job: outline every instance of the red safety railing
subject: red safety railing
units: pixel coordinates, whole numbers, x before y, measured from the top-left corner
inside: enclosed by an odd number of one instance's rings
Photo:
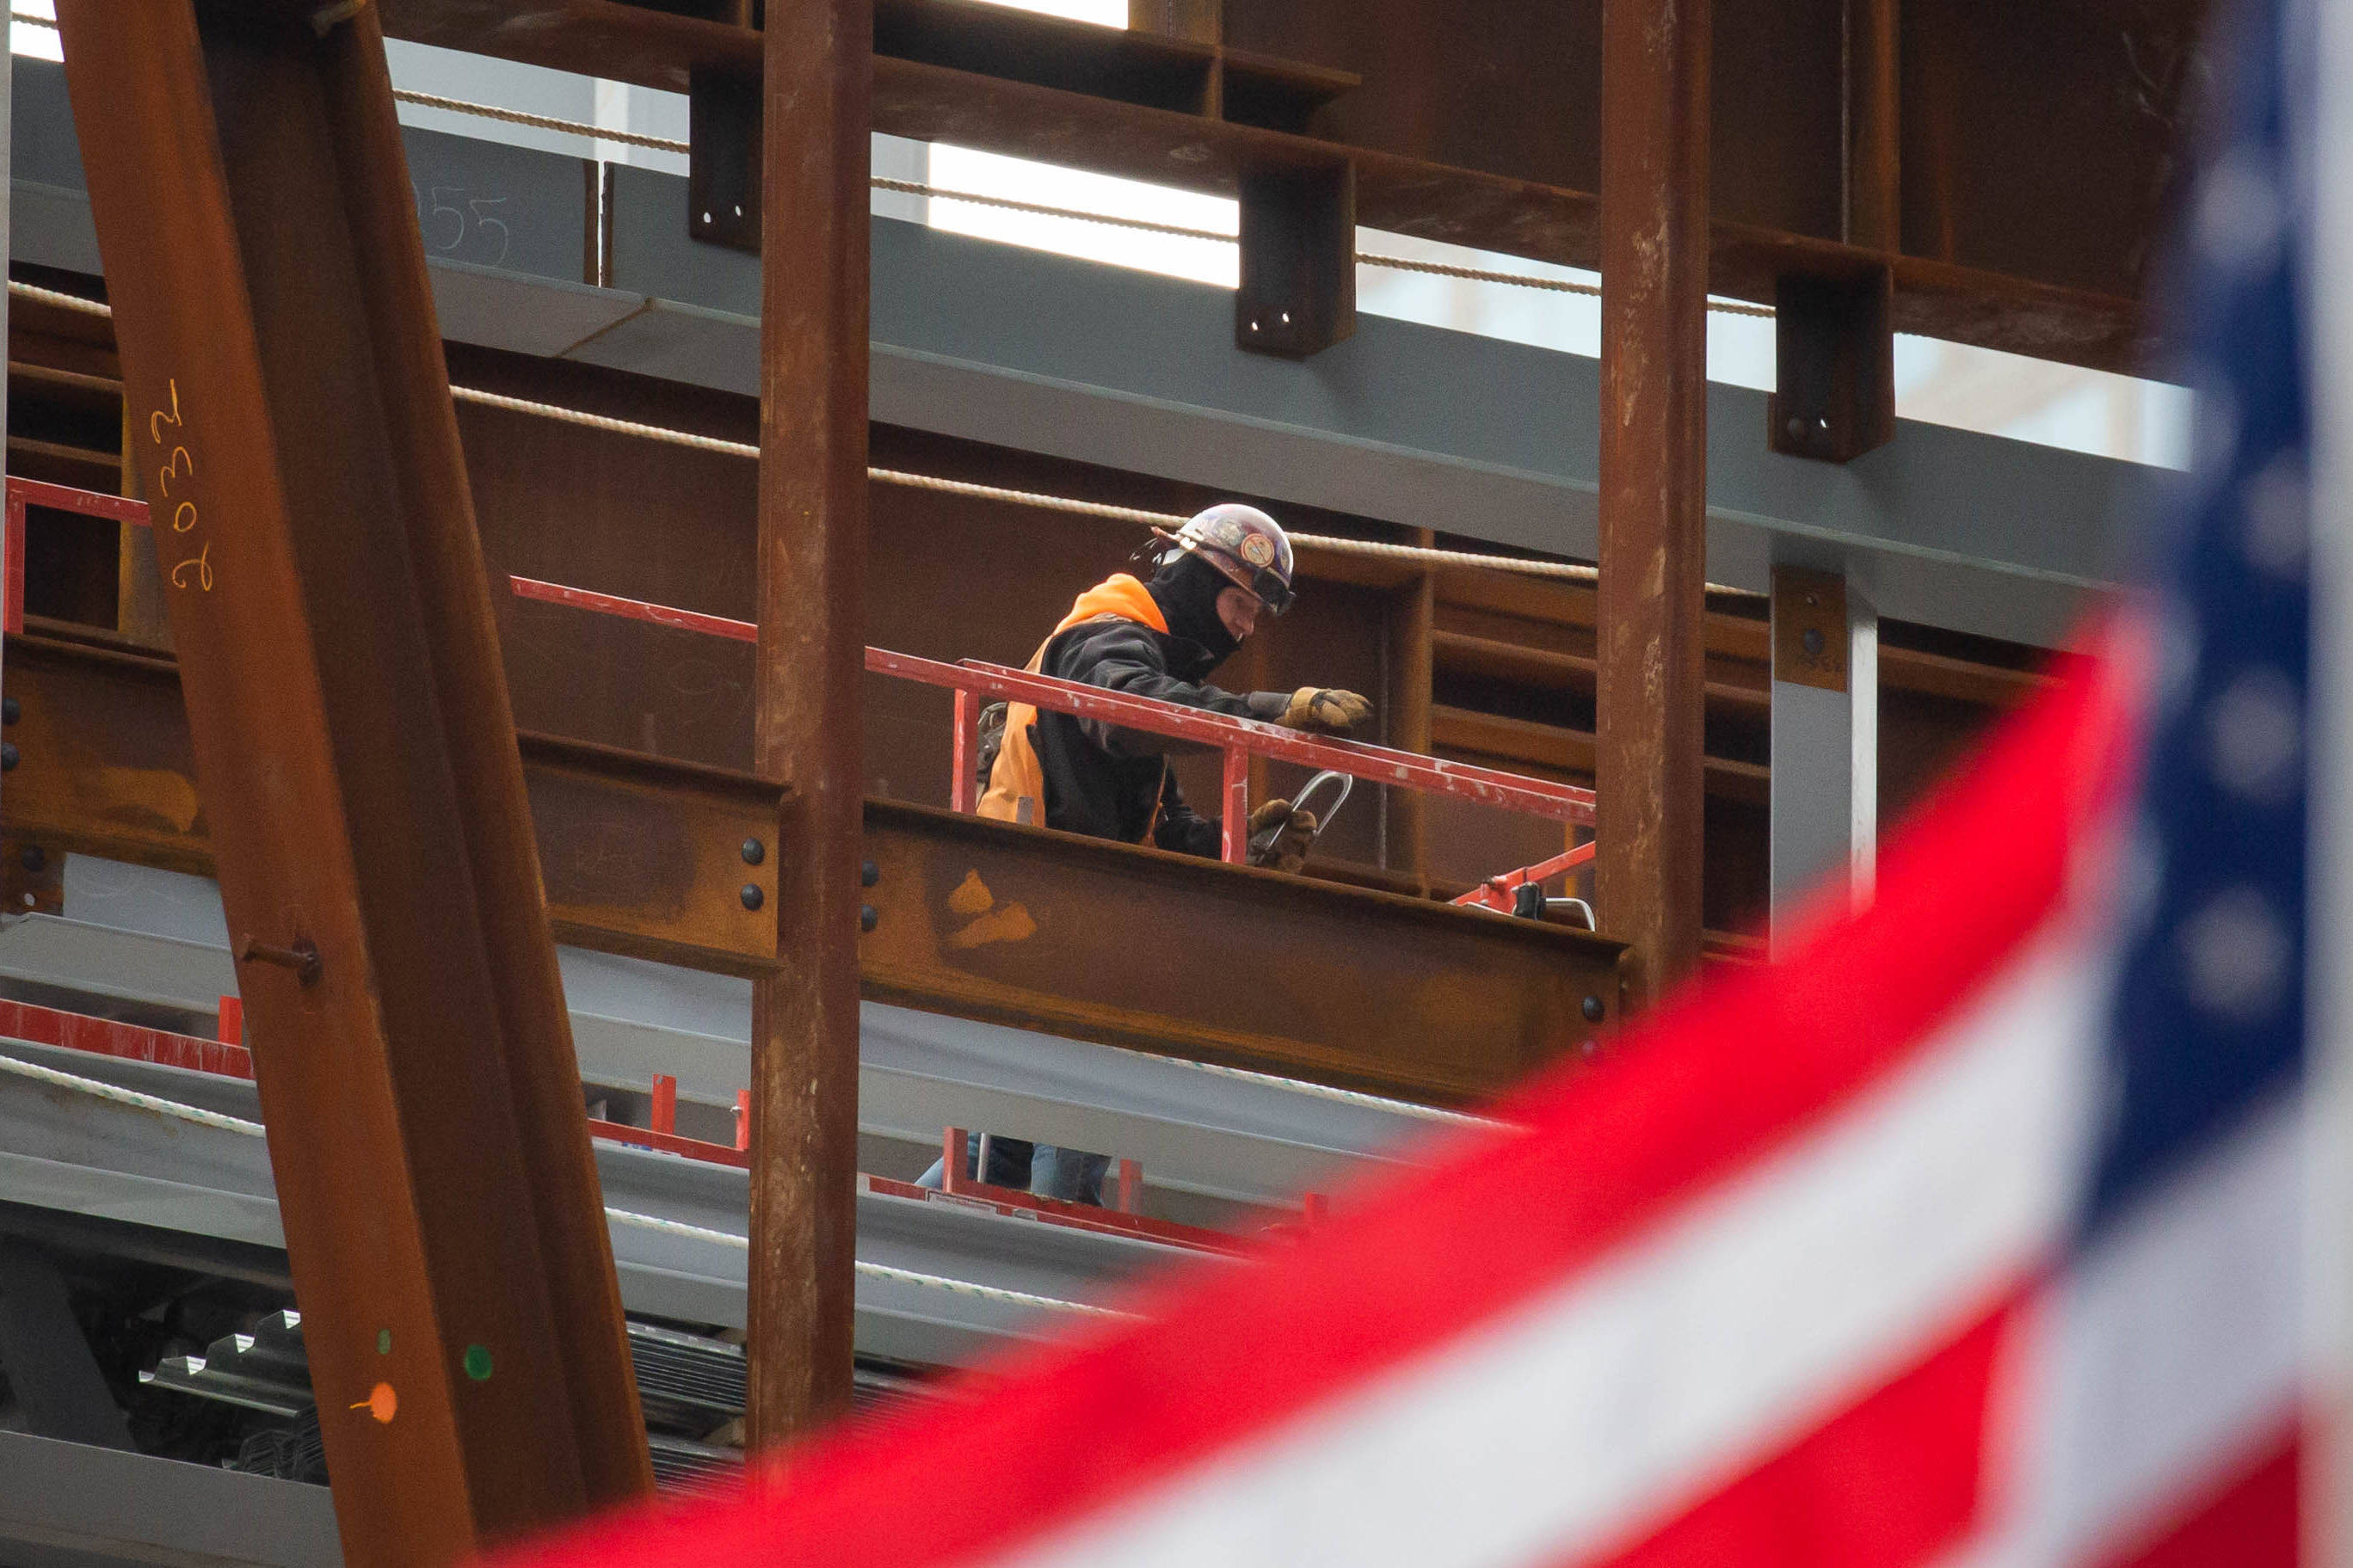
[[[1596,842],[1589,840],[1557,856],[1487,879],[1476,888],[1451,900],[1455,906],[1484,908],[1507,914],[1515,912],[1515,890],[1524,886],[1542,882],[1590,861],[1595,855]]]
[[[0,626],[12,634],[23,631],[26,521],[27,507],[36,505],[145,527],[149,521],[146,503],[132,498],[90,491],[11,476],[5,485],[5,538],[0,538],[0,594],[5,595],[4,607],[0,607]]]
[[[971,659],[953,664],[869,647],[865,665],[872,672],[950,689],[955,696],[949,798],[956,811],[970,812],[978,805],[976,757],[983,700],[1016,701],[1217,750],[1221,753],[1221,858],[1237,864],[1248,858],[1248,767],[1253,755],[1581,826],[1595,821],[1595,795],[1588,789],[1357,742],[1310,735],[1272,724],[1193,709]],[[10,477],[6,488],[5,556],[0,562],[6,631],[23,630],[23,531],[26,507],[32,504],[144,527],[149,510],[142,500]],[[756,642],[755,624],[512,575],[511,590],[521,597],[737,641]],[[1539,864],[1489,879],[1454,902],[1510,912],[1513,888],[1561,874],[1590,861],[1596,847],[1590,840]]]
[[[5,533],[0,533],[0,627],[12,634],[24,631],[24,561],[27,507],[39,506],[137,526],[149,525],[148,507],[139,500],[10,476],[5,482]]]
[[[1277,725],[1177,705],[976,660],[951,663],[869,647],[864,659],[871,672],[949,689],[956,696],[951,750],[951,803],[959,812],[976,809],[978,792],[976,762],[979,714],[984,699],[1018,702],[1220,751],[1224,859],[1239,863],[1247,857],[1248,769],[1252,755],[1574,824],[1591,825],[1596,812],[1591,790],[1358,742],[1314,736]],[[749,623],[515,576],[509,582],[518,596],[739,641],[756,641],[757,627]],[[1554,876],[1592,858],[1589,841],[1545,864]]]
[[[1146,1216],[1140,1212],[1143,1167],[1135,1160],[1119,1159],[1116,1207],[1099,1207],[1048,1198],[965,1178],[961,1158],[947,1161],[945,1189],[927,1189],[892,1178],[860,1173],[860,1189],[883,1195],[975,1207],[1054,1226],[1148,1240],[1198,1250],[1230,1253],[1247,1247],[1250,1238]],[[0,998],[0,1037],[250,1081],[255,1077],[251,1055],[235,1037],[243,1033],[239,998],[221,997],[217,1040]],[[676,1078],[657,1073],[651,1079],[648,1127],[590,1117],[586,1124],[592,1138],[735,1169],[748,1169],[748,1091],[737,1092],[735,1142],[731,1146],[680,1134],[676,1129],[678,1099]],[[1264,1228],[1261,1237],[1302,1234],[1328,1212],[1324,1196],[1303,1194],[1299,1217]],[[953,1128],[944,1130],[944,1150],[961,1156],[966,1133]]]

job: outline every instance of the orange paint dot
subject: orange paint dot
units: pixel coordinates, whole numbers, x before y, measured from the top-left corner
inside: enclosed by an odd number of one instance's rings
[[[398,1400],[396,1389],[389,1383],[378,1383],[373,1389],[368,1399],[351,1405],[350,1409],[367,1409],[376,1421],[382,1424],[389,1424],[396,1415]]]

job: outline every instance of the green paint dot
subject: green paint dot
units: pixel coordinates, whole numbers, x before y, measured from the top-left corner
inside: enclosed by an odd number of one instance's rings
[[[463,1355],[463,1367],[467,1376],[475,1381],[486,1381],[492,1375],[493,1368],[492,1357],[487,1348],[478,1343],[469,1345]]]
[[[376,1340],[376,1352],[381,1355],[390,1354],[392,1347],[392,1334],[389,1328],[380,1329]]]

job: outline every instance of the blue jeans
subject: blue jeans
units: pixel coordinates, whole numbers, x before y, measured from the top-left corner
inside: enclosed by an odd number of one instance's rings
[[[1101,1187],[1110,1163],[1110,1156],[994,1135],[988,1138],[989,1157],[987,1175],[978,1174],[978,1136],[966,1139],[966,1177],[997,1186],[1029,1191],[1036,1196],[1102,1207]],[[929,1190],[940,1190],[944,1184],[944,1161],[935,1160],[915,1184]]]

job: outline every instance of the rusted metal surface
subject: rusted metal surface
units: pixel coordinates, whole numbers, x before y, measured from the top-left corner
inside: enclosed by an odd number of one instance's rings
[[[1778,452],[1843,463],[1894,439],[1896,414],[1894,371],[1894,269],[1882,264],[1849,273],[1792,272],[1776,284],[1777,379],[1767,409],[1768,446]],[[1841,108],[1840,237],[1851,245],[1890,255],[1902,251],[1902,147],[1904,111],[1899,68],[1902,26],[1897,0],[1841,0]]]
[[[2148,261],[2183,205],[2189,167],[2187,124],[2216,68],[2208,34],[2226,8],[2204,0],[2150,0],[2051,5],[2032,0],[1902,0],[1894,9],[1900,35],[1902,242],[1908,254],[2117,294],[2146,289]]]
[[[1726,73],[1755,81],[1717,139],[1757,172],[1748,198],[1730,192],[1707,238],[1712,291],[1768,304],[1783,276],[1841,277],[1889,265],[1894,330],[2125,372],[2143,364],[2151,342],[2137,299],[2140,267],[2170,185],[2183,62],[2194,57],[2196,0],[2168,0],[2163,17],[2118,26],[2104,44],[2092,19],[2071,9],[2029,22],[2060,46],[2031,60],[2004,60],[2005,16],[2023,8],[1941,4],[1903,11],[1904,253],[1892,243],[1841,243],[1840,117],[1814,115],[1803,123],[1822,154],[1781,152],[1805,103],[1841,104],[1837,7],[1802,7],[1799,31],[1776,37],[1777,16],[1740,14],[1722,23],[1784,58],[1795,48],[1830,63],[1812,90],[1792,90],[1778,72]],[[1591,75],[1556,67],[1594,50],[1514,40],[1564,16],[1598,38],[1590,7],[1501,6],[1494,27],[1417,5],[1413,13],[1338,0],[1238,10],[1247,49],[1350,71],[1366,48],[1365,83],[1306,121],[1313,136],[1138,102],[999,76],[918,58],[884,55],[874,60],[872,127],[1234,197],[1249,171],[1352,165],[1360,225],[1581,268],[1596,266],[1601,250],[1598,197],[1572,167],[1530,174],[1528,160],[1567,149],[1588,159],[1601,121]],[[757,69],[757,33],[603,0],[382,0],[387,27],[399,37],[685,92],[696,67]],[[1976,150],[1959,118],[1964,107],[2010,137],[2034,138],[2034,121],[2055,117],[2098,153],[2098,169],[2054,195],[2015,171],[2052,166],[2042,153],[1997,161]],[[2164,59],[2162,78],[2143,84],[2116,44],[2147,33]],[[2006,70],[2044,114],[2021,118],[1997,90],[1965,99],[1957,80],[2010,88]],[[1962,77],[1924,79],[1949,35]],[[1418,48],[1415,19],[1423,10],[1444,29]],[[1499,73],[1536,72],[1525,92],[1498,87]],[[2079,205],[2108,210],[2124,222],[2077,222]],[[1531,130],[1521,135],[1495,118],[1525,110]],[[1405,68],[1378,70],[1389,50],[1403,51]]]
[[[1597,994],[1617,1016],[1616,942],[1548,927],[1536,933],[1399,897],[869,800],[869,834],[854,856],[876,860],[876,930],[859,947],[863,994],[945,1012],[1261,1068],[1400,1098],[1473,1101],[1584,1038],[1583,997]],[[215,869],[171,662],[35,634],[10,639],[5,693],[20,702],[21,762],[0,797],[0,830],[55,846],[206,875]],[[535,802],[546,761],[576,779],[609,767],[608,824],[628,805],[635,832],[658,841],[681,837],[672,825],[700,818],[698,900],[723,903],[765,868],[723,864],[740,850],[733,812],[774,811],[775,784],[526,733],[520,738]],[[647,868],[632,856],[595,858],[610,880],[579,905],[550,904],[565,940],[720,971],[750,971],[754,953],[698,944],[678,925],[645,941],[650,906],[625,923],[588,923],[637,891]],[[1003,936],[1027,922],[1084,941],[1055,952]],[[954,873],[938,904],[906,868],[936,860]],[[1265,991],[1198,983],[1203,972],[1265,977]],[[974,913],[977,892],[954,897],[973,870],[997,894]],[[927,941],[911,937],[911,919],[946,933]]]
[[[68,77],[123,362],[124,394],[182,668],[189,733],[234,948],[315,953],[315,972],[248,962],[239,971],[288,1247],[306,1328],[346,1563],[436,1563],[650,1490],[650,1475],[480,561],[376,16],[269,8],[202,14],[188,3],[74,0],[59,7]]]
[[[1636,951],[1642,995],[1655,996],[1697,964],[1703,909],[1707,216],[1711,20],[1707,0],[1603,0],[1601,399],[1596,781],[1599,805],[1595,903]]]
[[[1235,300],[1235,342],[1246,351],[1295,357],[1310,356],[1354,334],[1356,310],[1356,215],[1354,169],[1345,160],[1335,159],[1321,168],[1245,169],[1239,184],[1239,282]]]
[[[37,842],[0,834],[0,909],[12,913],[61,915],[64,908],[63,854]]]
[[[761,84],[756,75],[713,67],[693,71],[689,94],[689,146],[688,231],[691,237],[758,255],[763,227],[761,142]]]
[[[1902,248],[1902,177],[1901,21],[1898,0],[1844,0],[1845,65],[1844,223],[1842,237],[1852,244],[1888,252]]]
[[[775,784],[755,778],[542,735],[522,737],[526,783],[552,927],[561,942],[707,970],[761,977],[776,967],[777,884],[786,858],[779,854],[780,795]]]
[[[1620,942],[1532,921],[1510,921],[1420,900],[899,804],[868,802],[864,851],[880,873],[866,895],[879,917],[860,948],[867,995],[881,1000],[1417,1100],[1460,1105],[1493,1096],[1544,1063],[1576,1049],[1620,1016]],[[1603,1022],[1587,1021],[1588,996]]]
[[[549,921],[563,942],[715,972],[757,976],[773,967],[779,789],[747,776],[543,735],[520,737]],[[59,853],[79,851],[209,876],[216,872],[211,825],[197,787],[177,668],[170,659],[36,635],[10,638],[5,690],[19,716],[5,731],[20,759],[0,795],[0,827]],[[762,845],[760,863],[746,863],[744,844]],[[759,909],[746,908],[744,887],[760,889]]]
[[[1846,580],[1840,574],[1783,565],[1772,570],[1772,679],[1843,693],[1849,684],[1849,628]]]
[[[208,876],[215,868],[210,827],[197,787],[177,668],[171,661],[124,650],[79,646],[28,634],[8,638],[4,690],[19,715],[5,731],[20,760],[0,789],[0,822],[10,835],[38,841],[58,853],[80,851]]]
[[[812,0],[768,8],[763,65],[763,305],[754,752],[755,770],[791,786],[776,900],[776,973],[754,985],[746,1438],[752,1448],[776,1447],[850,1409],[858,1083],[860,758],[869,390],[869,102],[873,13],[871,0]]]
[[[1772,450],[1826,461],[1847,462],[1894,439],[1896,431],[1891,276],[1883,267],[1849,279],[1793,275],[1780,279],[1776,295],[1777,379],[1767,401],[1767,437]]]

